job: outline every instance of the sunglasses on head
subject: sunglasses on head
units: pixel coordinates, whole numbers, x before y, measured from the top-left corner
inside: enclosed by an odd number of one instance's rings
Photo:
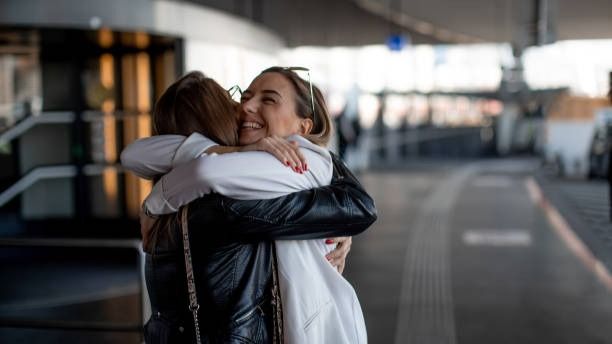
[[[235,100],[237,99],[234,99],[234,95],[237,94],[240,96],[242,95],[242,91],[240,87],[237,85],[235,85],[231,87],[226,91],[229,93],[230,97],[231,98]]]
[[[283,70],[297,72],[306,72],[307,78],[307,79],[309,86],[311,102],[311,107],[313,118],[313,122],[315,118],[315,115],[314,95],[312,81],[311,83],[310,69],[309,69],[305,67],[283,67]]]

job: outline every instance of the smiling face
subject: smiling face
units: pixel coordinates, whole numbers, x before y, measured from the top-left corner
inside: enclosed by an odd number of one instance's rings
[[[312,120],[299,117],[296,111],[296,95],[295,90],[289,80],[281,74],[273,72],[267,72],[258,76],[242,94],[241,101],[239,140],[241,146],[254,143],[265,137],[273,135],[283,137],[287,137],[294,134],[307,134],[312,126]]]

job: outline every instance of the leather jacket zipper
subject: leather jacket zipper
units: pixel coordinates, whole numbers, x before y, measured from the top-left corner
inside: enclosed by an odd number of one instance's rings
[[[258,304],[250,311],[235,321],[237,323],[239,323],[244,320],[252,316],[255,311],[259,310],[263,316],[265,314],[261,306],[267,301],[264,300]]]

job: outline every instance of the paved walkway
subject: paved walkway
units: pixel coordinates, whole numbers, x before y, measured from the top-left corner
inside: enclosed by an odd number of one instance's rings
[[[552,227],[542,208],[530,197],[526,183],[537,170],[538,162],[518,160],[494,160],[477,163],[410,168],[403,172],[372,172],[363,177],[365,185],[374,195],[379,207],[381,220],[369,231],[354,240],[347,275],[358,291],[365,313],[370,343],[612,343],[612,294],[569,248]]]

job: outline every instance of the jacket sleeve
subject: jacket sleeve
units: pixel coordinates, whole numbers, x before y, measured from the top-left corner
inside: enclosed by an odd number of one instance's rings
[[[222,236],[230,236],[240,240],[293,239],[310,239],[343,236],[353,236],[366,230],[377,218],[377,214],[374,201],[363,188],[357,179],[343,163],[334,156],[334,173],[331,185],[314,189],[293,193],[279,198],[264,200],[242,201],[216,195],[217,209],[220,209],[225,217],[224,226],[210,231],[211,236],[218,231],[223,232]],[[190,218],[190,225],[200,227],[207,227],[205,216],[199,216],[197,211],[192,210]]]
[[[136,140],[127,146],[122,152],[120,157],[122,165],[128,170],[142,178],[151,179],[158,175],[162,175],[168,173],[173,168],[197,158],[210,147],[217,145],[215,142],[198,133],[194,133],[187,137],[180,135],[157,135]]]

